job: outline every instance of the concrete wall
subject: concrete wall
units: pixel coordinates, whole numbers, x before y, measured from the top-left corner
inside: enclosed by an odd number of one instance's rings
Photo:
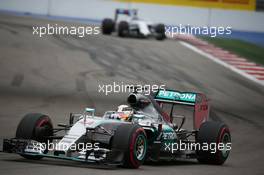
[[[211,15],[211,19],[210,21],[211,25],[216,26],[222,25],[223,26],[232,26],[233,30],[234,29],[245,31],[249,31],[264,32],[264,12],[241,11],[237,11],[225,10],[213,9]]]
[[[48,0],[0,0],[0,10],[7,10],[21,12],[27,12],[39,14],[43,14],[43,15],[48,13]]]
[[[155,22],[162,22],[166,24],[175,25],[181,24],[185,25],[189,24],[193,26],[231,26],[234,30],[251,31],[264,32],[264,25],[263,21],[264,17],[264,13],[262,12],[240,11],[213,9],[189,7],[148,4],[132,3],[122,3],[109,0],[38,0],[0,0],[0,10],[4,10],[33,13],[38,14],[56,16],[62,16],[93,19],[100,20],[106,17],[113,17],[115,8],[135,8],[139,9],[139,16],[144,19],[148,19]]]

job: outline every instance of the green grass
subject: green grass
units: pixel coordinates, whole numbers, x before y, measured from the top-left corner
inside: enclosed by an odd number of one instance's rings
[[[240,56],[257,63],[264,65],[264,48],[247,42],[236,39],[218,38],[207,37],[203,36],[204,37],[199,37],[202,39],[208,41],[208,42],[213,44],[226,50],[234,53]]]

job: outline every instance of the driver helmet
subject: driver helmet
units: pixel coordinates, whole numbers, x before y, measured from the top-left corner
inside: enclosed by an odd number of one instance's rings
[[[133,112],[132,108],[131,108],[127,105],[119,105],[117,109],[118,114],[119,112],[120,118],[120,119],[125,121],[129,119],[129,118]]]

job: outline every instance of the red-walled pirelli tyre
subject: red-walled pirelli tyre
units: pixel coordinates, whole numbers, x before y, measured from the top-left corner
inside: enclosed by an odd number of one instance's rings
[[[225,124],[221,122],[207,121],[202,124],[198,132],[197,138],[196,142],[200,144],[200,145],[204,145],[207,144],[209,149],[207,150],[203,149],[197,150],[197,158],[200,163],[220,165],[224,163],[228,157],[231,149],[231,137],[229,129]]]
[[[120,125],[117,129],[113,137],[112,144],[112,149],[116,149],[121,150],[125,153],[124,154],[123,166],[127,168],[132,168],[136,169],[137,168],[144,163],[145,157],[146,159],[147,145],[147,138],[144,129],[138,125],[128,124],[124,124],[126,125]]]
[[[16,138],[21,139],[30,139],[35,140],[41,143],[47,143],[48,141],[47,136],[52,136],[53,134],[53,126],[50,118],[49,117],[49,116],[38,113],[30,113],[26,115],[25,115],[22,119],[18,125],[16,132]],[[39,156],[25,155],[22,154],[20,155],[28,159],[33,159],[35,160],[43,158],[41,157],[43,156]]]

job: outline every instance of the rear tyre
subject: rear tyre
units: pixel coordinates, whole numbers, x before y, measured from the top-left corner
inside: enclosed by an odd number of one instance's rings
[[[114,136],[113,135],[112,145],[112,149],[122,150],[124,153],[123,166],[127,168],[131,168],[135,169],[139,167],[139,166],[143,164],[146,157],[147,147],[147,138],[145,132],[143,128],[137,125],[132,125],[128,124],[126,125],[120,125],[117,129]]]
[[[156,39],[159,40],[164,40],[166,38],[165,31],[165,25],[163,24],[158,24],[155,28],[156,35]]]
[[[114,30],[114,25],[115,25],[113,20],[108,18],[107,18],[103,20],[102,23],[102,33],[106,35],[110,35]]]
[[[231,137],[229,129],[224,123],[219,122],[207,121],[209,122],[204,122],[201,126],[198,132],[197,139],[197,144],[198,142],[201,146],[205,144],[209,145],[209,148],[212,148],[207,150],[203,150],[201,149],[197,151],[197,158],[200,163],[210,164],[221,165],[225,162],[229,155],[231,148]],[[221,148],[219,143],[221,143]]]
[[[47,136],[52,136],[53,134],[53,126],[50,118],[46,115],[45,115],[38,113],[30,113],[26,115],[22,118],[22,119],[18,125],[16,132],[16,138],[21,139],[28,139],[35,140],[41,143],[46,143],[49,141],[47,140],[52,141],[52,140],[47,139]],[[42,156],[25,155],[21,154],[21,156],[28,159],[32,159],[37,160],[42,158]]]
[[[129,26],[128,22],[124,21],[121,21],[118,26],[118,36],[123,37],[125,37],[129,35]]]

